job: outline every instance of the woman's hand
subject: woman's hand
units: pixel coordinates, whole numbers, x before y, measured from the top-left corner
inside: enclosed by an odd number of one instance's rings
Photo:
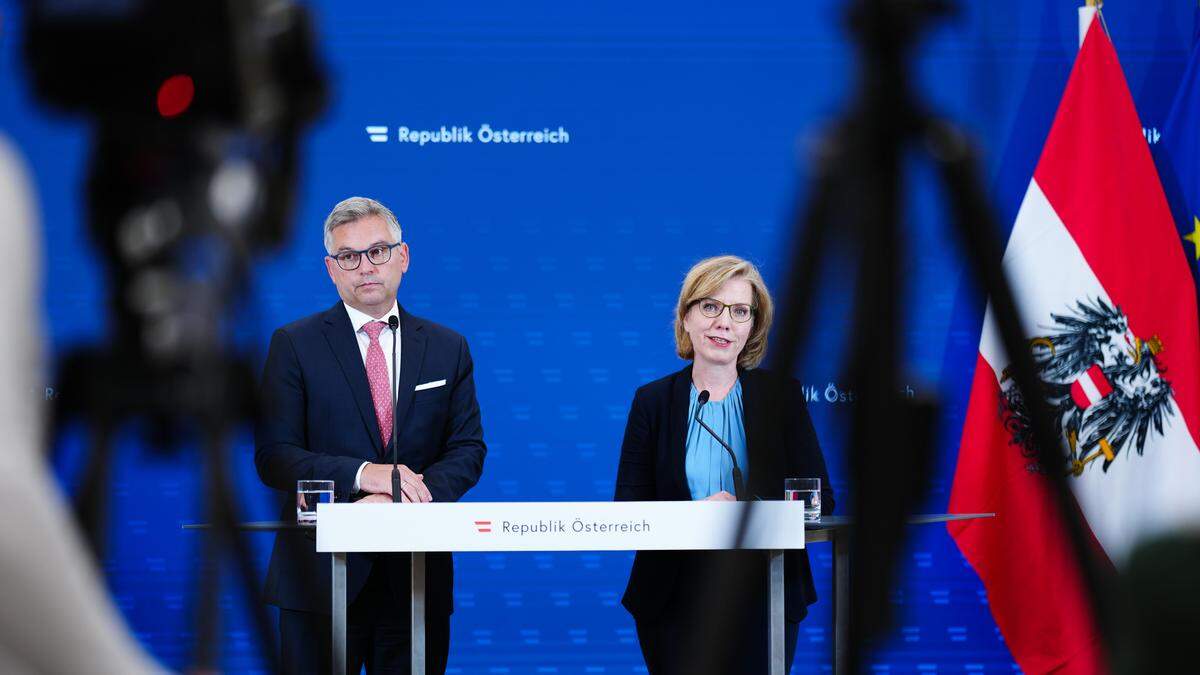
[[[704,501],[736,501],[736,498],[728,492],[723,490],[707,497],[702,500]]]

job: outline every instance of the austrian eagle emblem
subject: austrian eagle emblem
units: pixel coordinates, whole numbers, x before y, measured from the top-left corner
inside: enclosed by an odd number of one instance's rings
[[[1040,383],[1057,428],[1064,441],[1066,473],[1078,477],[1090,463],[1103,458],[1102,470],[1107,472],[1118,454],[1130,448],[1141,456],[1151,433],[1162,436],[1164,421],[1173,414],[1171,404],[1172,388],[1157,357],[1164,349],[1157,335],[1145,341],[1133,335],[1121,308],[1098,298],[1090,301],[1081,300],[1062,314],[1052,313],[1047,334],[1033,338],[1029,342]],[[1021,448],[1025,457],[1036,458],[1028,414],[1021,396],[1006,368],[1001,377],[1000,416],[1013,444]]]

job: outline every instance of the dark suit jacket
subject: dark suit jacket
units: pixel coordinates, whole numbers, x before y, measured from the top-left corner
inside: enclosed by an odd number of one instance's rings
[[[748,498],[782,499],[785,477],[820,477],[822,482],[822,512],[832,512],[834,501],[825,464],[798,382],[791,378],[780,379],[764,370],[740,370],[749,471],[745,478]],[[624,437],[618,471],[615,500],[691,500],[685,469],[686,443],[692,366],[640,387],[635,394]],[[709,563],[713,554],[706,552],[640,551],[635,557],[623,604],[637,620],[652,620],[664,610],[684,572]],[[807,554],[804,550],[785,553],[785,614],[788,621],[800,621],[816,598]],[[752,566],[752,573],[763,576],[756,587],[766,589],[766,563]]]
[[[282,492],[280,520],[294,520],[296,480],[334,479],[336,502],[350,501],[356,473],[364,461],[391,463],[391,443],[382,447],[364,363],[346,309],[340,301],[331,308],[277,329],[272,338],[262,380],[263,411],[256,433],[256,466],[263,483]],[[450,330],[400,310],[400,356],[397,417],[400,463],[421,474],[435,502],[458,501],[480,478],[486,451],[473,378],[473,364],[465,338]],[[265,588],[267,602],[286,609],[326,613],[330,611],[330,555],[317,555],[311,532],[287,531],[277,534]],[[351,554],[348,561],[347,600],[351,603],[363,586],[374,562],[392,566],[393,590],[406,599],[409,585],[407,555]],[[453,569],[450,554],[430,554],[427,558],[427,604],[430,612],[449,614],[452,610]],[[443,379],[447,385],[415,392],[416,385]]]

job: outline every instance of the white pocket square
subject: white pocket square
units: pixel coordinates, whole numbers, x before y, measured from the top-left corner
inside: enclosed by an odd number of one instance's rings
[[[445,379],[433,381],[417,385],[414,389],[414,391],[421,391],[435,388],[443,386],[447,383]]]

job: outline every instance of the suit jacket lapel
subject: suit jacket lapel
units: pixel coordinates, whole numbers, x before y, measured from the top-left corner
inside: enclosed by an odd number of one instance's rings
[[[360,349],[347,313],[342,303],[338,303],[325,313],[323,331],[331,349],[344,374],[374,447],[376,454],[380,451],[382,442],[379,431],[379,426]]]
[[[690,365],[677,374],[672,383],[668,412],[668,434],[667,465],[676,489],[675,500],[689,500],[691,495],[686,475],[686,437],[689,424],[688,414],[689,410],[692,367]]]
[[[395,413],[397,429],[403,430],[414,398],[414,390],[419,382],[426,346],[426,336],[423,330],[423,323],[400,307],[398,311],[400,316],[401,344],[399,383],[397,395],[397,406]]]

